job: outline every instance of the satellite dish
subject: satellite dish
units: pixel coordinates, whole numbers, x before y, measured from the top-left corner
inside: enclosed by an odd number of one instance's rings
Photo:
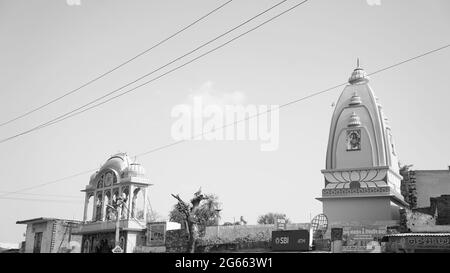
[[[313,239],[321,239],[326,232],[328,228],[328,219],[326,215],[324,214],[319,214],[314,217],[311,222],[311,226],[313,235]]]

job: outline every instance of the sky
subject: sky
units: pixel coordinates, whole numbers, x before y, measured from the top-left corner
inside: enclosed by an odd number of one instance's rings
[[[355,67],[357,57],[361,58],[361,65],[368,73],[450,43],[450,2],[445,0],[417,0],[377,1],[355,0],[310,0],[305,4],[194,63],[107,104],[59,123],[0,144],[1,193],[15,191],[99,167],[114,153],[125,152],[132,156],[172,142],[171,129],[174,120],[170,113],[176,105],[188,103],[196,93],[214,102],[230,103],[234,101],[254,105],[278,105],[345,82]],[[22,0],[0,0],[0,123],[15,117],[79,86],[153,45],[226,1],[215,0],[167,1],[80,0],[80,5],[69,5],[75,1],[57,0],[28,1]],[[221,202],[223,222],[237,221],[242,215],[249,224],[255,224],[258,216],[268,212],[284,213],[294,222],[307,222],[321,211],[321,203],[315,198],[320,196],[324,181],[321,170],[325,168],[326,147],[333,107],[343,87],[281,109],[279,116],[279,145],[276,151],[261,151],[259,141],[189,141],[135,159],[145,167],[152,184],[149,193],[152,209],[166,218],[175,201],[169,194],[174,193],[188,200],[200,186],[204,192],[216,194]],[[415,169],[447,169],[450,164],[450,130],[448,125],[450,93],[448,85],[450,48],[372,76],[370,84],[390,121],[400,160],[404,164],[413,164]],[[234,0],[215,14],[173,39],[115,72],[58,102],[13,123],[0,127],[0,138],[5,138],[35,126],[135,79],[241,23],[277,2],[272,0]],[[82,219],[84,196],[80,191],[89,183],[89,173],[43,187],[0,198],[0,242],[18,243],[24,239],[25,226],[17,225],[15,221],[38,217]],[[272,15],[300,1],[290,0],[266,16]],[[245,30],[220,40],[216,45]]]

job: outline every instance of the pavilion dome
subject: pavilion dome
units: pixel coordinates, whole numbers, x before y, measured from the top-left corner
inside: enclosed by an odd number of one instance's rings
[[[90,176],[90,180],[88,181],[92,182],[96,177],[98,173],[98,171],[96,171]]]
[[[124,170],[124,177],[128,176],[131,177],[144,177],[146,173],[146,172],[144,168],[141,164],[135,162],[130,164],[127,169]]]
[[[105,169],[111,169],[117,172],[117,174],[121,175],[123,171],[127,169],[131,163],[132,162],[129,156],[125,153],[119,153],[110,157],[103,165],[100,169],[100,171],[101,171]]]

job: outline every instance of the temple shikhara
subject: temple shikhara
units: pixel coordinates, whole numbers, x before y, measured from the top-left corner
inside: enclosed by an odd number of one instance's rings
[[[326,167],[322,172],[324,176],[324,186],[321,197],[317,198],[323,204],[323,213],[328,219],[330,228],[323,237],[335,242],[333,252],[349,251],[354,252],[395,252],[450,251],[450,170],[409,170],[410,166],[400,166],[391,127],[381,104],[369,84],[369,78],[357,60],[357,64],[338,100],[332,116],[326,155]]]
[[[323,204],[323,212],[328,218],[331,224],[354,221],[367,223],[381,221],[399,221],[399,209],[408,206],[401,194],[401,182],[402,178],[399,172],[399,164],[391,129],[388,120],[378,99],[369,85],[369,78],[360,66],[358,61],[358,65],[351,75],[349,83],[342,92],[337,102],[331,121],[326,160],[326,169],[322,171],[325,181],[325,185],[320,198]]]

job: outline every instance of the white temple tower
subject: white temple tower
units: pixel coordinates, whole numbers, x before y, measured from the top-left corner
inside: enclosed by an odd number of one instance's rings
[[[343,90],[338,100],[332,117],[326,157],[326,169],[322,170],[325,180],[325,186],[319,199],[323,204],[323,212],[332,224],[355,222],[373,223],[383,221],[399,220],[399,208],[407,206],[400,192],[401,178],[399,171],[399,164],[392,136],[391,128],[379,102],[368,84],[369,79],[365,72],[359,65],[359,61],[349,80],[349,84]]]

